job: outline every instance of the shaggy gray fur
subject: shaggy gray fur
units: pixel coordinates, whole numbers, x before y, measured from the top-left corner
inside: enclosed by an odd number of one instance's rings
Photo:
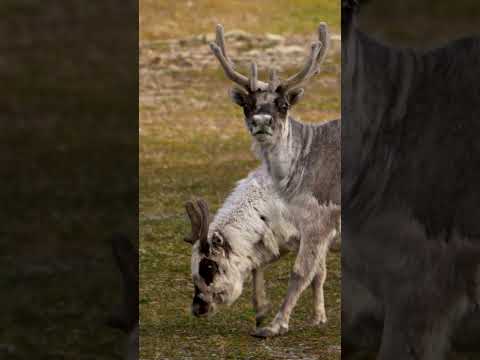
[[[286,135],[277,142],[271,145],[264,146],[256,140],[253,145],[253,150],[257,156],[266,165],[280,195],[288,201],[296,197],[307,193],[313,195],[320,204],[332,203],[339,205],[340,201],[341,185],[340,181],[341,159],[340,145],[341,139],[341,126],[339,120],[334,120],[321,124],[305,124],[297,121],[291,117],[287,118],[286,129]]]
[[[253,301],[258,326],[268,313],[270,305],[265,294],[263,272],[267,265],[277,260],[284,254],[290,251],[298,252],[300,247],[299,229],[286,204],[278,195],[266,168],[261,167],[240,182],[227,198],[209,225],[206,241],[210,250],[206,254],[201,250],[200,239],[196,239],[192,251],[192,277],[196,286],[201,290],[201,294],[196,293],[195,297],[201,297],[203,302],[207,302],[208,312],[214,312],[217,304],[232,304],[241,294],[245,280],[252,274],[254,292]],[[313,277],[312,286],[314,301],[313,323],[324,323],[326,319],[323,291],[323,286],[326,275],[326,255],[330,243],[325,242],[320,257],[315,263],[316,269]],[[219,271],[214,274],[212,282],[204,287],[200,266],[202,259],[207,259],[217,265]],[[221,244],[216,244],[220,236],[222,239]]]

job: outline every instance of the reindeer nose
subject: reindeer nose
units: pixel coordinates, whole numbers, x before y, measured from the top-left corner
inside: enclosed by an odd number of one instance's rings
[[[209,311],[210,310],[210,306],[209,304],[198,297],[195,297],[193,301],[191,309],[194,316],[198,317],[206,315]]]
[[[271,126],[272,122],[272,116],[268,114],[257,114],[253,116],[252,121],[254,126]]]

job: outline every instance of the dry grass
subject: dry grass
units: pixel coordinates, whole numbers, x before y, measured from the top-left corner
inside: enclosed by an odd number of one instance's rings
[[[216,23],[222,23],[229,28],[238,28],[255,33],[282,33],[309,34],[314,27],[321,21],[327,20],[334,30],[339,31],[340,19],[340,2],[329,0],[264,0],[260,1],[252,0],[178,0],[167,0],[163,1],[151,0],[140,0],[140,40],[146,40],[178,38],[196,34],[211,32]]]

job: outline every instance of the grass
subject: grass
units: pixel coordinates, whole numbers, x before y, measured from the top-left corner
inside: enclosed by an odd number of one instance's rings
[[[311,315],[311,293],[307,290],[295,309],[290,326],[291,331],[287,336],[261,341],[250,336],[254,323],[254,314],[250,302],[252,288],[246,283],[244,294],[231,308],[223,309],[210,320],[195,319],[190,313],[193,288],[190,277],[190,246],[181,240],[189,232],[189,224],[183,210],[184,202],[193,197],[202,197],[208,201],[214,213],[236,182],[244,177],[259,164],[249,151],[250,139],[244,128],[241,110],[231,103],[227,96],[227,90],[231,85],[216,66],[202,71],[168,72],[151,83],[147,75],[140,84],[140,274],[141,358],[146,360],[169,359],[340,359],[340,255],[333,253],[328,260],[329,274],[326,286],[326,300],[329,323],[325,328],[313,328],[307,324]],[[225,26],[261,33],[268,32],[309,36],[320,20],[339,26],[339,9],[336,1],[271,1],[259,2],[218,1],[164,2],[140,1],[140,41],[170,38],[180,38],[194,34],[211,32],[216,22],[224,22]],[[297,117],[309,122],[321,121],[339,116],[340,101],[337,65],[308,84],[305,98],[294,112]],[[276,310],[285,294],[293,256],[289,256],[275,264],[267,272],[268,294]],[[269,22],[259,20],[268,13]],[[160,52],[167,49],[157,48]]]
[[[238,0],[199,0],[195,1],[187,0],[168,0],[159,2],[154,0],[140,0],[140,39],[145,41],[162,39],[179,38],[205,33],[212,32],[217,22],[223,23],[227,29],[238,28],[255,33],[291,33],[309,35],[320,21],[327,21],[334,31],[339,32],[340,24],[340,2],[331,0],[265,0],[261,1],[249,0],[244,1]]]

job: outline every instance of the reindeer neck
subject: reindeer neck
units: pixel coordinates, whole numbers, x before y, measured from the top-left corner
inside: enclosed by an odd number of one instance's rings
[[[263,145],[255,142],[254,146],[254,150],[257,154],[259,158],[266,167],[274,182],[277,183],[284,181],[291,174],[298,150],[298,147],[295,143],[294,138],[293,119],[289,116],[288,116],[283,134],[275,144],[269,145]]]

